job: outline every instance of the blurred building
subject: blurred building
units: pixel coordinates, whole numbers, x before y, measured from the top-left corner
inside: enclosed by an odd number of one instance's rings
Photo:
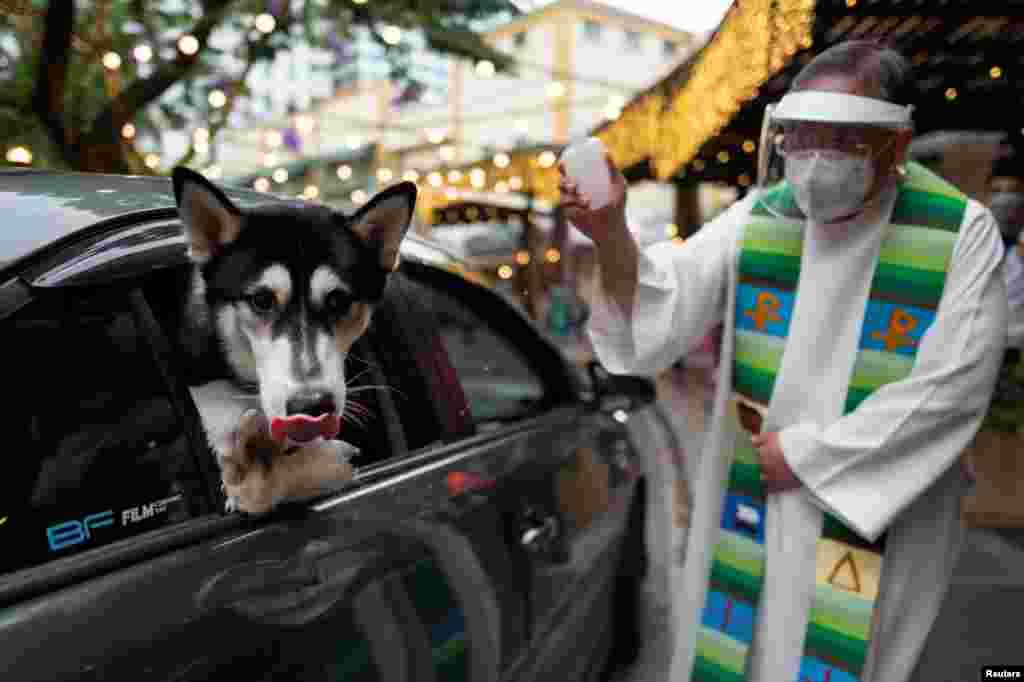
[[[408,80],[400,86],[390,81],[383,48],[366,35],[333,50],[305,50],[269,65],[259,74],[254,74],[248,120],[256,124],[226,132],[218,143],[218,161],[224,177],[284,194],[300,194],[352,208],[382,186],[404,178],[418,181],[424,191],[425,210],[452,198],[453,188],[515,192],[532,190],[527,173],[512,174],[521,159],[532,159],[617,117],[625,103],[639,92],[657,82],[698,47],[695,35],[589,0],[559,0],[483,33],[490,45],[514,57],[515,73],[495,74],[491,63],[472,63],[432,53],[418,35],[392,32],[389,36],[410,49]],[[486,171],[470,173],[478,160],[505,171],[502,178]],[[554,157],[547,157],[542,163],[549,169]]]

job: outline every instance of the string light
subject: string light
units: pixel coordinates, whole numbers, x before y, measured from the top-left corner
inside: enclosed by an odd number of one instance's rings
[[[393,178],[393,173],[390,169],[386,168],[379,168],[376,175],[379,182],[384,183],[389,183]]]
[[[717,158],[720,163],[727,163],[730,159],[730,155],[725,149],[717,153]]]
[[[945,96],[947,100],[952,101],[956,99],[958,95],[956,88],[949,87],[945,92]]]
[[[393,46],[399,44],[402,38],[402,29],[396,26],[391,25],[389,26],[385,26],[381,31],[381,36],[385,43]]]
[[[457,189],[453,187],[446,188],[444,193],[446,198],[450,201],[456,201],[459,196]]]
[[[462,173],[459,169],[454,169],[448,172],[447,178],[448,182],[453,184],[461,181],[463,177]]]
[[[679,233],[678,226],[670,222],[666,227],[665,232],[667,237],[671,238],[675,238]]]
[[[753,140],[745,140],[742,146],[743,151],[749,154],[754,152],[756,149],[756,145]]]
[[[450,162],[454,159],[455,155],[455,148],[450,145],[446,145],[439,148],[439,155],[442,161],[446,162]]]
[[[103,66],[109,70],[113,71],[118,69],[121,67],[122,61],[120,55],[115,52],[111,51],[106,53],[105,53],[102,59]]]
[[[121,133],[122,137],[126,139],[133,139],[137,133],[135,125],[131,123],[126,123],[122,126]]]
[[[474,168],[470,173],[470,181],[473,187],[477,189],[482,189],[486,183],[486,173],[480,168]]]
[[[528,265],[531,260],[530,252],[523,250],[516,252],[515,259],[518,265],[524,266]]]
[[[513,277],[514,271],[512,267],[508,265],[501,265],[498,269],[498,276],[502,279],[509,279]]]
[[[559,262],[561,258],[561,255],[558,249],[554,248],[549,248],[545,253],[545,259],[550,263],[554,264]]]
[[[227,96],[222,90],[216,89],[210,92],[208,96],[208,101],[211,106],[218,109],[224,107],[227,102]]]
[[[320,192],[319,188],[315,185],[307,185],[304,189],[303,194],[304,197],[311,200],[315,199],[319,196]]]
[[[276,20],[270,13],[262,13],[255,18],[255,27],[260,33],[267,34],[273,32],[276,27]]]
[[[669,93],[659,90],[650,91],[627,105],[617,119],[597,133],[618,166],[627,167],[646,160],[651,161],[656,179],[669,179],[694,158],[707,141],[718,135],[744,103],[757,96],[759,87],[790,61],[796,50],[812,48],[816,3],[806,0],[746,0],[733,6],[709,43],[689,67],[689,76],[681,87]],[[735,67],[742,62],[745,68]]]
[[[159,166],[160,162],[160,158],[157,154],[149,153],[144,158],[144,164],[150,169],[155,169]]]
[[[428,177],[428,182],[432,187],[439,188],[443,184],[443,180],[442,176],[440,172],[435,171],[430,173]]]
[[[149,45],[143,44],[139,44],[133,50],[133,56],[136,61],[140,63],[147,63],[153,58],[153,50]]]
[[[991,79],[999,79],[1002,75],[1002,71],[1001,67],[997,66],[993,66],[989,71]]]
[[[493,162],[496,167],[501,168],[505,168],[509,166],[511,160],[508,154],[503,152],[500,152],[493,157]]]
[[[523,188],[523,181],[521,177],[517,176],[514,176],[509,179],[509,186],[511,190],[517,191]]]
[[[361,189],[357,189],[352,192],[350,196],[352,202],[358,205],[360,205],[366,202],[368,198],[367,193]]]
[[[33,157],[31,151],[26,146],[16,146],[9,149],[6,154],[6,160],[11,163],[24,164],[31,164]]]
[[[198,40],[194,35],[187,34],[180,37],[177,43],[178,49],[187,56],[195,55],[199,50],[200,45]]]
[[[493,62],[486,60],[481,60],[476,64],[475,69],[477,75],[482,78],[489,78],[494,76],[496,70]]]
[[[557,159],[554,153],[550,150],[546,150],[539,155],[537,159],[539,165],[543,168],[551,168],[556,163]]]
[[[286,168],[279,168],[274,171],[273,176],[273,180],[279,184],[286,182],[290,176]]]
[[[255,190],[259,192],[264,193],[268,191],[270,187],[270,181],[264,177],[260,177],[255,180],[253,185]]]
[[[403,180],[414,183],[419,181],[419,173],[414,170],[407,170],[403,175]]]
[[[345,181],[351,178],[353,172],[351,167],[347,165],[342,165],[338,167],[336,174],[340,180]]]
[[[566,87],[561,81],[555,81],[548,84],[546,88],[547,93],[550,98],[558,98],[563,97],[566,93]]]

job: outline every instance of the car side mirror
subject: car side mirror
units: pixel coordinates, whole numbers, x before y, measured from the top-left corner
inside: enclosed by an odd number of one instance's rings
[[[620,410],[633,411],[654,403],[657,399],[656,382],[646,377],[627,375],[612,375],[597,360],[592,360],[587,367],[592,386],[592,407],[603,412],[610,413]]]

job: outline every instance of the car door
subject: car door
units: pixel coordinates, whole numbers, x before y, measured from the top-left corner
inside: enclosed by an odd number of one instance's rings
[[[262,520],[224,514],[217,473],[162,322],[163,311],[154,312],[146,292],[166,291],[170,278],[147,282],[30,288],[17,279],[4,284],[0,320],[6,350],[4,374],[17,398],[8,413],[7,463],[0,528],[7,549],[0,559],[0,666],[9,680],[198,680],[239,678],[253,680],[368,680],[499,679],[501,607],[487,566],[481,561],[466,532],[437,513],[423,513],[440,494],[420,487],[404,443],[394,443],[382,425],[388,451],[375,454],[387,464],[357,478],[350,488],[310,505],[291,505]],[[429,427],[417,435],[430,440]]]
[[[529,644],[518,659],[511,661],[510,678],[581,680],[598,671],[611,633],[616,578],[625,536],[638,522],[630,523],[636,489],[637,457],[623,424],[613,417],[614,409],[602,411],[583,401],[575,377],[557,350],[541,338],[533,326],[501,298],[446,271],[409,264],[406,270],[423,289],[415,296],[432,312],[457,382],[465,394],[473,426],[491,440],[466,464],[479,479],[501,481],[489,492],[500,509],[516,567],[529,581]]]

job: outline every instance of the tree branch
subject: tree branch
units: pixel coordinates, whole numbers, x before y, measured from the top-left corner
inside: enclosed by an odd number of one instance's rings
[[[215,27],[221,23],[231,5],[237,0],[207,0],[205,13],[195,24],[189,33],[199,41],[200,49],[193,55],[185,55],[179,51],[175,59],[160,66],[151,76],[136,81],[121,91],[95,119],[88,133],[79,139],[79,148],[92,158],[83,160],[83,170],[118,170],[125,165],[121,152],[120,131],[124,123],[132,119],[137,112],[161,97],[167,90],[184,77],[200,62],[200,57],[210,35]]]
[[[46,11],[44,35],[39,58],[39,67],[33,101],[33,109],[42,122],[49,136],[65,161],[74,166],[74,151],[62,116],[64,95],[68,64],[67,59],[71,44],[76,9],[74,0],[51,0]]]
[[[227,100],[221,111],[221,116],[215,121],[209,125],[210,144],[214,143],[219,132],[228,125],[229,118],[239,96],[245,87],[245,83],[255,61],[255,50],[250,42],[247,48],[245,67],[237,79],[233,81],[227,93]],[[188,148],[183,155],[174,165],[179,166],[186,165],[191,162],[195,155],[195,143],[194,138],[190,140]],[[268,37],[264,36],[257,42],[262,43],[267,42]]]

